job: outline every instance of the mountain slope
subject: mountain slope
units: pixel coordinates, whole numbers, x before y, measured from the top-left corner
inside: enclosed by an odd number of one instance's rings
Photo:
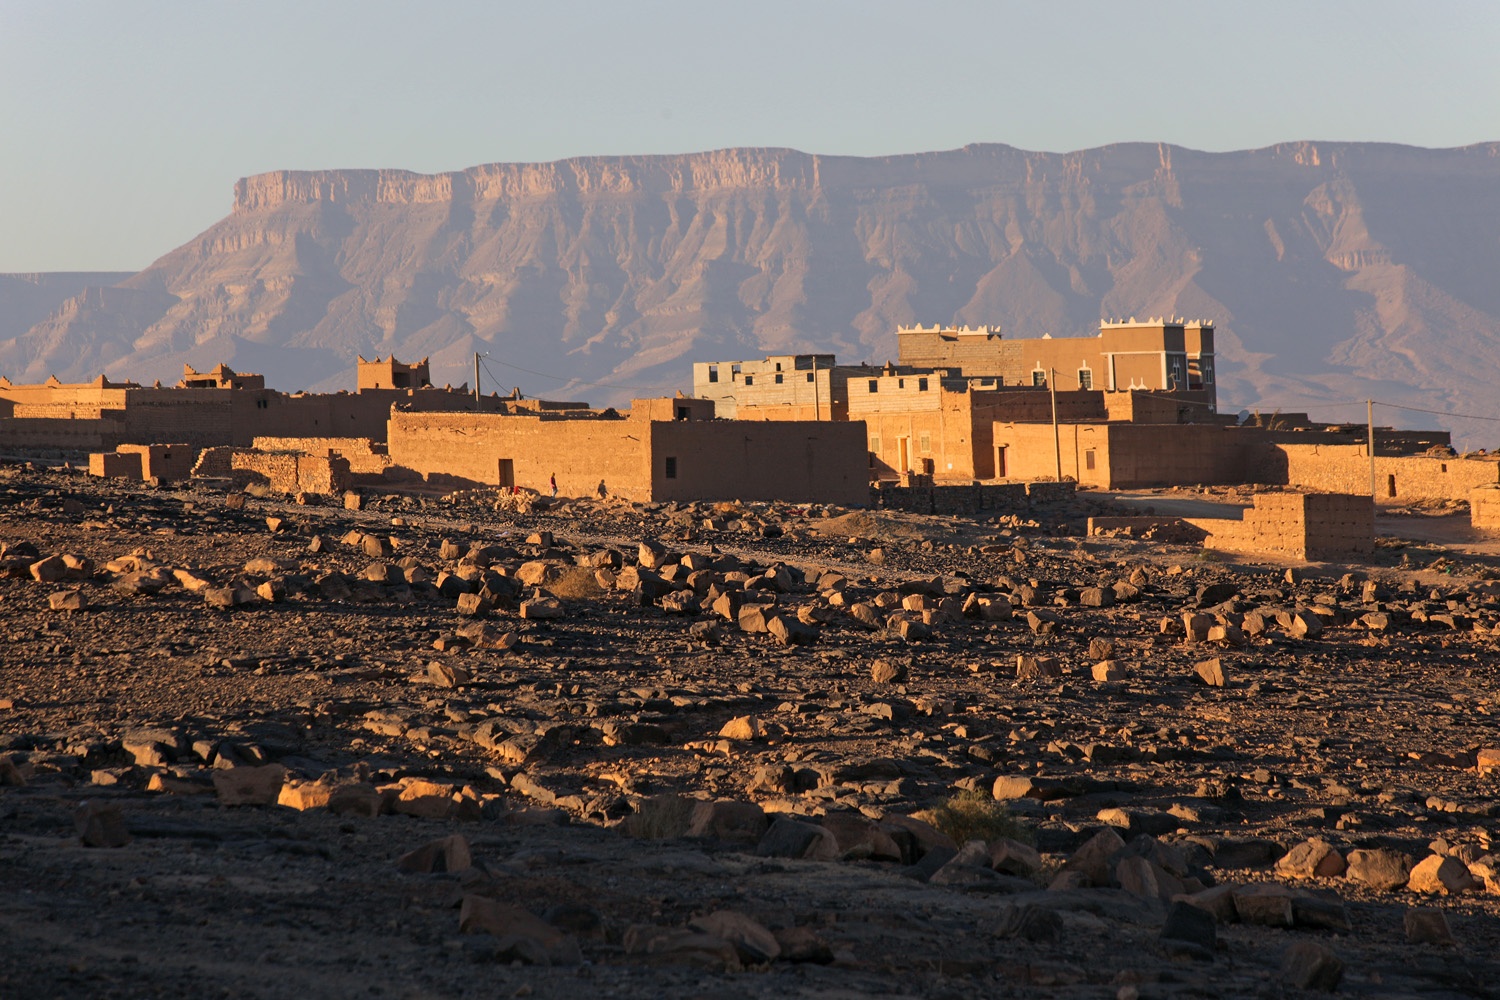
[[[135,276],[73,296],[28,330],[0,341],[0,373],[16,379],[111,377],[175,380],[185,361],[200,367],[222,360],[286,388],[348,388],[354,355],[432,356],[435,382],[468,380],[474,350],[489,352],[488,375],[531,393],[615,402],[651,388],[687,387],[689,361],[816,349],[871,362],[894,356],[897,324],[934,321],[1000,324],[1010,336],[1089,335],[1103,316],[1181,315],[1218,321],[1225,406],[1300,409],[1334,400],[1386,399],[1426,408],[1500,413],[1500,396],[1488,388],[1500,365],[1500,143],[1443,151],[1377,144],[1293,143],[1260,150],[1213,154],[1154,144],[1127,144],[1065,154],[1033,153],[995,145],[885,158],[823,157],[785,150],[740,149],[676,156],[587,158],[547,164],[496,164],[443,175],[367,170],[269,173],[239,181],[231,215]],[[1313,410],[1321,418],[1362,417],[1363,405]],[[1381,421],[1418,424],[1428,418],[1384,410]],[[1488,424],[1453,423],[1459,434],[1482,437]]]

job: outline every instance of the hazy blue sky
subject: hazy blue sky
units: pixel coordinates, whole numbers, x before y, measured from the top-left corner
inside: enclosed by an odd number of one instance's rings
[[[981,141],[1059,152],[1127,140],[1166,141],[1205,150],[1245,149],[1287,140],[1380,140],[1441,147],[1500,139],[1500,4],[1489,0],[1262,0],[1258,2],[889,2],[849,0],[523,3],[360,0],[137,2],[130,0],[0,0],[0,270],[139,269],[227,214],[237,177],[279,168],[388,167],[440,172],[488,162],[548,160],[576,155],[680,152],[741,145],[787,146],[820,153],[873,154],[943,149]]]

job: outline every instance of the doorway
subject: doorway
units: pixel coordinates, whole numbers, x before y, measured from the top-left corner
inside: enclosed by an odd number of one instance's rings
[[[995,463],[994,478],[999,479],[1003,479],[1007,478],[1007,446],[997,446],[995,449]]]
[[[514,468],[512,459],[499,459],[498,464],[498,482],[501,487],[506,488],[513,488],[515,484]]]
[[[910,471],[910,437],[900,437],[898,440],[898,462],[897,471],[903,473]]]

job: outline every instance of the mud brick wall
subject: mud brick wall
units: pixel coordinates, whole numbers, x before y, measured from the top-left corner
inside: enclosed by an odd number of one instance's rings
[[[1344,494],[1255,494],[1253,507],[1245,510],[1243,520],[1190,518],[1190,523],[1210,533],[1204,541],[1204,548],[1252,554],[1263,554],[1293,559],[1316,561],[1371,554],[1374,550],[1374,509],[1369,497]]]
[[[1470,502],[1471,526],[1477,530],[1487,532],[1500,532],[1500,488],[1492,487],[1481,487],[1470,492]]]
[[[92,453],[89,457],[89,474],[98,477],[121,478],[140,480],[142,476],[142,468],[141,455],[137,453],[127,454],[110,452],[106,453]]]
[[[337,456],[348,462],[351,474],[358,476],[380,476],[392,466],[387,447],[368,438],[330,437],[258,437],[252,441],[253,450],[265,452],[293,452],[316,456]]]
[[[120,444],[115,451],[124,454],[136,454],[140,456],[141,478],[154,479],[164,482],[180,482],[190,477],[197,455],[197,449],[185,443],[169,444]]]
[[[1376,456],[1376,496],[1381,503],[1421,500],[1467,499],[1475,487],[1500,483],[1500,463],[1494,460],[1417,456]],[[1369,455],[1364,444],[1333,445],[1327,444],[1278,444],[1276,449],[1285,456],[1285,473],[1279,481],[1298,488],[1333,493],[1368,494],[1370,487]]]
[[[311,456],[292,453],[266,453],[250,451],[236,451],[231,454],[232,478],[264,482],[274,491],[284,493],[296,493],[301,492],[327,494],[341,493],[350,487],[351,479],[347,462],[335,456]]]

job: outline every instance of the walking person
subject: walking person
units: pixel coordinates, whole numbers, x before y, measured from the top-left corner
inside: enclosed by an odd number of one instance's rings
[[[550,478],[550,489],[551,497],[556,498],[558,491],[558,486],[555,474],[554,472]]]
[[[601,479],[596,490],[598,498],[602,501],[607,497],[607,491],[605,481]]]

